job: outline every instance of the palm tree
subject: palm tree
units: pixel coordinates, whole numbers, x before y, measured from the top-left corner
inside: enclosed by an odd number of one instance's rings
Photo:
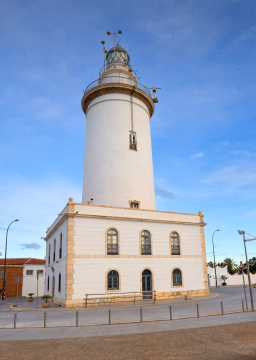
[[[226,258],[226,260],[225,258],[223,262],[226,266],[227,264],[227,269],[230,274],[232,274],[238,271],[238,266],[233,259],[229,258]]]

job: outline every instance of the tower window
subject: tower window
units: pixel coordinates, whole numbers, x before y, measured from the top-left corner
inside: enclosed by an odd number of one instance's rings
[[[139,209],[139,206],[140,202],[135,200],[134,201],[130,201],[130,208],[137,209]]]
[[[134,132],[130,132],[130,149],[133,150],[137,150],[137,140],[136,133]]]

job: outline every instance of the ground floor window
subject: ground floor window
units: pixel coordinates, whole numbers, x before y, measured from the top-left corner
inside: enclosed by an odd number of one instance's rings
[[[182,277],[181,270],[176,268],[176,269],[173,270],[173,286],[181,286],[182,284]]]
[[[58,292],[61,292],[61,273],[59,273],[59,277],[58,286]]]
[[[119,275],[117,271],[113,270],[110,270],[107,276],[107,289],[110,290],[118,290],[119,288]]]

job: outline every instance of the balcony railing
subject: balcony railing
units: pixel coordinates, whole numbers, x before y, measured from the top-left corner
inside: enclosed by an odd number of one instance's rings
[[[141,248],[141,254],[144,255],[151,255],[151,245],[142,245]]]
[[[107,254],[110,255],[118,255],[118,245],[113,244],[111,245],[107,245]]]
[[[180,246],[176,245],[172,245],[171,247],[171,251],[172,255],[180,255]]]
[[[91,89],[97,86],[102,84],[115,83],[120,83],[134,86],[140,89],[145,92],[145,93],[151,97],[151,94],[147,87],[143,85],[136,80],[131,78],[126,77],[114,76],[109,76],[107,77],[101,78],[94,81],[88,85],[84,92],[84,94]]]
[[[136,77],[136,74],[134,70],[129,66],[128,67],[125,63],[119,62],[114,62],[112,63],[103,65],[99,72],[99,76],[105,71],[109,69],[114,69],[116,65],[117,69],[119,69],[123,67],[127,72],[127,70],[131,73],[133,73]]]

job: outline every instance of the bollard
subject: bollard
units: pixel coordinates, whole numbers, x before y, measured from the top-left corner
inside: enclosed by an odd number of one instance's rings
[[[45,311],[44,313],[44,328],[46,328],[47,317],[47,313]]]
[[[14,327],[12,328],[16,329],[17,315],[17,313],[14,313]]]
[[[79,313],[80,312],[76,311],[76,327],[80,326],[78,325],[79,317]]]
[[[133,305],[135,305],[135,299],[136,301],[135,295],[135,291],[134,293],[134,298]]]
[[[224,315],[223,302],[221,300],[221,309],[222,315]]]
[[[143,322],[143,318],[142,307],[140,307],[140,322]]]
[[[86,293],[85,306],[87,308],[88,295]]]
[[[197,304],[197,316],[199,319],[199,304]]]
[[[111,325],[111,309],[109,309],[109,325]]]
[[[242,298],[242,311],[244,312],[245,311],[244,306],[244,302]]]
[[[172,320],[172,308],[173,307],[169,306],[170,314],[170,320]]]
[[[156,298],[156,291],[154,291],[153,300],[154,305],[155,304]]]

